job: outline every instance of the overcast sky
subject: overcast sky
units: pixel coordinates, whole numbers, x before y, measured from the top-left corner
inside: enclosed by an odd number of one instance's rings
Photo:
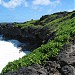
[[[0,22],[24,22],[28,20],[34,19],[38,19],[43,15],[51,14],[56,12],[65,11],[71,11],[75,9],[75,3],[74,5],[75,1],[75,0],[0,0]]]

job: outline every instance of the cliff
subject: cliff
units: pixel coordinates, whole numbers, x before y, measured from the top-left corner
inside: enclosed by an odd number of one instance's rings
[[[36,72],[36,75],[47,75],[51,74],[60,75],[74,75],[75,71],[74,64],[75,63],[74,59],[75,59],[74,55],[75,47],[74,49],[75,43],[75,20],[75,11],[70,12],[66,12],[66,11],[64,12],[60,12],[49,15],[42,16],[39,20],[34,20],[28,21],[24,23],[18,24],[19,23],[14,23],[11,25],[7,24],[3,25],[0,25],[0,33],[4,35],[7,39],[16,39],[20,41],[26,43],[24,42],[28,42],[30,43],[28,47],[27,46],[23,46],[21,47],[26,48],[33,51],[29,54],[23,57],[18,60],[11,62],[10,61],[3,70],[1,74],[2,75],[10,75],[11,72],[11,75],[17,75],[22,73],[22,75],[28,74],[29,75],[35,75]],[[40,64],[35,68],[34,67],[37,65],[36,64]],[[37,69],[36,68],[40,68],[40,71]],[[32,65],[34,65],[35,63],[35,66]],[[26,72],[27,70],[27,73]]]

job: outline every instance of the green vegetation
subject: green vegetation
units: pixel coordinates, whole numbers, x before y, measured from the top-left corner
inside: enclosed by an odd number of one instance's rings
[[[28,21],[26,22],[21,24],[17,24],[16,22],[15,27],[24,28],[24,29],[30,27],[38,28],[43,26],[38,25],[36,26],[33,24],[37,21],[35,20],[30,20],[32,21]]]
[[[58,54],[63,45],[66,44],[71,43],[71,41],[75,34],[75,13],[74,11],[69,13],[65,12],[62,14],[68,13],[64,16],[59,16],[60,12],[59,14],[57,13],[50,15],[46,16],[46,19],[44,16],[44,19],[41,19],[37,21],[38,20],[33,20],[26,22],[22,24],[15,24],[16,27],[25,28],[29,27],[33,27],[36,28],[36,29],[41,27],[42,28],[47,27],[49,28],[49,32],[48,33],[54,32],[55,34],[53,39],[49,40],[48,41],[46,44],[42,44],[41,47],[38,48],[34,50],[34,51],[27,55],[23,57],[18,60],[12,61],[14,62],[9,62],[7,66],[6,64],[6,67],[3,69],[2,74],[3,75],[3,73],[10,71],[14,71],[14,70],[18,69],[23,66],[28,66],[34,64],[34,63],[41,64],[45,63],[45,61],[51,57],[56,57]],[[54,18],[51,20],[49,19]],[[42,24],[44,25],[41,25]]]

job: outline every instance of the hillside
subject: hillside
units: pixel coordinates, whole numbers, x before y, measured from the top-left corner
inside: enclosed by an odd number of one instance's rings
[[[44,67],[44,65],[45,65],[47,69],[47,66],[45,64],[49,65],[48,62],[49,61],[53,61],[51,62],[56,63],[56,60],[60,66],[60,68],[56,70],[62,69],[61,70],[63,73],[64,71],[65,66],[69,65],[69,69],[70,67],[72,68],[74,68],[70,66],[74,66],[75,67],[74,65],[75,61],[71,60],[69,61],[67,57],[66,56],[67,56],[69,53],[71,57],[73,52],[73,51],[68,52],[68,54],[66,55],[65,52],[67,52],[65,48],[65,46],[66,48],[68,44],[70,48],[71,47],[75,44],[75,11],[69,12],[64,11],[66,12],[64,12],[59,12],[49,15],[42,16],[39,20],[34,20],[28,21],[24,23],[13,23],[13,25],[9,26],[11,25],[5,24],[0,26],[0,33],[4,35],[6,37],[17,39],[23,42],[30,42],[30,46],[27,49],[31,50],[32,52],[29,54],[23,57],[18,60],[12,61],[14,62],[9,62],[3,70],[1,74],[2,75],[9,75],[10,71],[12,74],[10,75],[17,75],[12,73],[13,72],[17,72],[15,71],[19,72],[21,68],[25,66],[25,67],[32,66],[34,64],[38,64]],[[44,75],[44,74],[36,74],[39,75]],[[65,57],[66,59],[65,60],[67,61],[64,61],[64,59]],[[65,72],[64,75],[67,75]],[[45,75],[48,75],[46,73]],[[72,74],[67,74],[70,75]],[[61,55],[62,53],[62,57]],[[75,58],[74,56],[73,58]],[[70,60],[70,57],[69,58]],[[62,62],[63,61],[65,62]],[[70,62],[71,61],[73,62]],[[55,65],[54,66],[55,68]]]

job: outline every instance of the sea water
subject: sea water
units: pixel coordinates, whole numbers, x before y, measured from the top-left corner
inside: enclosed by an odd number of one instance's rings
[[[23,52],[22,50],[20,53],[20,48],[16,47],[22,43],[16,40],[7,40],[9,41],[2,40],[2,36],[0,34],[0,74],[2,70],[8,63],[9,62],[13,62],[11,61],[17,60],[25,55],[29,53],[29,51]]]

